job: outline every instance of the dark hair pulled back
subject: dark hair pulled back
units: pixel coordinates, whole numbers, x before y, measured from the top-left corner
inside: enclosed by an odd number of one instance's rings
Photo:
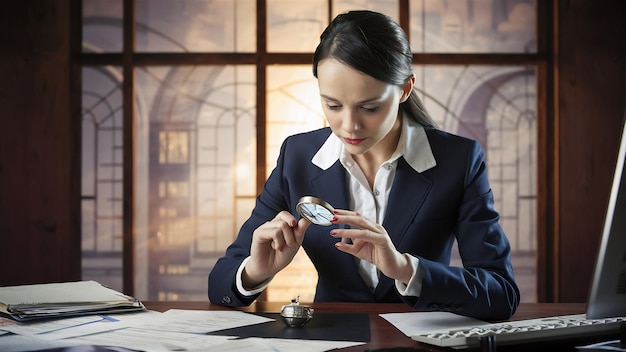
[[[399,86],[403,86],[413,75],[412,68],[412,54],[408,40],[405,33],[399,25],[390,17],[381,13],[365,10],[355,10],[338,15],[323,32],[320,37],[320,42],[315,51],[313,61],[313,74],[317,79],[317,68],[320,61],[326,58],[333,58],[380,81]],[[416,91],[414,89],[407,100],[400,104],[400,108],[411,118],[426,127],[435,127],[436,125],[426,111]]]

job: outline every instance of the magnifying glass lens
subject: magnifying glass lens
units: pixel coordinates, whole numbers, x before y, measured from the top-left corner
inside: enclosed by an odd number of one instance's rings
[[[304,196],[299,201],[296,207],[299,214],[314,224],[325,226],[331,225],[331,221],[334,216],[334,208],[326,202],[316,197],[310,196]]]

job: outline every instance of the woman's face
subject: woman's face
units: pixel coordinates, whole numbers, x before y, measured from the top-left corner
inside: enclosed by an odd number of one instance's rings
[[[413,79],[409,80],[405,86],[401,87],[383,82],[354,69],[333,58],[328,58],[320,61],[317,68],[318,82],[324,114],[334,134],[342,140],[347,151],[353,155],[371,156],[377,159],[389,157],[396,147],[400,132],[400,120],[398,116],[399,104],[407,99],[413,86]]]

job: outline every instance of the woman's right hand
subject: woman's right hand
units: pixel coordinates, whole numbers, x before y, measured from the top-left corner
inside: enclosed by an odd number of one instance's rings
[[[306,230],[311,223],[307,220],[303,218],[299,221],[290,213],[286,211],[281,211],[275,218],[258,227],[253,233],[250,256],[242,274],[243,286],[247,289],[251,289],[256,287],[271,277],[287,266],[293,259],[302,244]]]

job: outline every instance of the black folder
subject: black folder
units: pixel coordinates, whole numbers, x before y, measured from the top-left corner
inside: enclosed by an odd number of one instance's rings
[[[271,338],[341,341],[368,342],[370,339],[370,334],[369,315],[364,313],[315,313],[312,318],[306,325],[299,327],[291,327],[286,324],[278,313],[252,313],[257,315],[275,319],[274,321],[253,325],[221,330],[208,333],[210,335],[235,336],[242,338],[250,337]]]

